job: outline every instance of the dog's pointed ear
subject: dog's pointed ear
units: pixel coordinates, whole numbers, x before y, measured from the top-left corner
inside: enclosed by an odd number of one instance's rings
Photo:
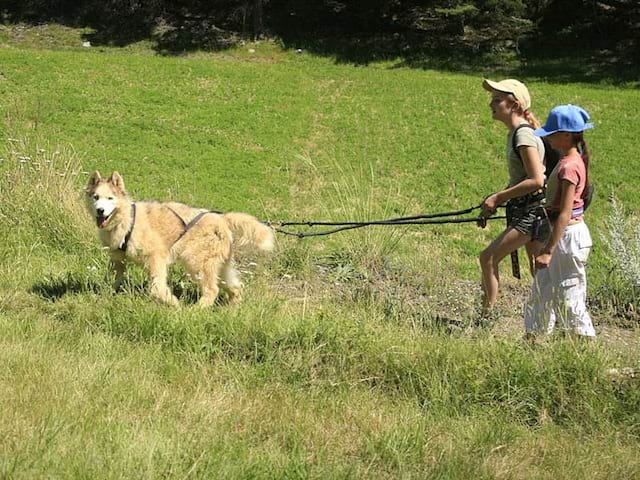
[[[98,183],[102,180],[102,178],[100,172],[96,170],[93,173],[90,177],[86,188],[88,190],[92,188]]]
[[[122,192],[126,192],[124,182],[121,175],[116,171],[113,171],[109,179],[109,181],[114,187],[119,188]]]

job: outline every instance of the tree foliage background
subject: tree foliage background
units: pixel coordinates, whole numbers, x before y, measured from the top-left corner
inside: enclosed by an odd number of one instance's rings
[[[587,48],[605,53],[609,62],[634,66],[640,59],[640,1],[631,0],[408,0],[1,0],[0,13],[4,22],[41,22],[52,21],[79,26],[92,26],[96,31],[93,42],[121,45],[145,38],[155,38],[159,49],[169,53],[202,48],[207,49],[223,48],[245,37],[277,36],[287,44],[322,50],[329,50],[359,59],[371,60],[379,57],[400,55],[409,58],[432,54],[464,54],[473,56],[506,52],[520,54],[522,50]]]

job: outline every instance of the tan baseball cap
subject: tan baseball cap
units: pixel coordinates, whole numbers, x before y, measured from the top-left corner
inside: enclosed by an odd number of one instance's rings
[[[488,91],[496,91],[504,93],[512,94],[517,101],[519,102],[521,107],[526,111],[531,107],[531,100],[529,92],[526,86],[520,81],[513,79],[508,79],[497,82],[487,79],[483,79],[483,88]]]

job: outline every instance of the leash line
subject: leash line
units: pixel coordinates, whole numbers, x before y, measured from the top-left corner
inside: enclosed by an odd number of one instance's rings
[[[286,235],[304,238],[329,235],[347,230],[361,228],[372,225],[386,226],[399,225],[415,225],[438,224],[452,224],[478,222],[480,218],[458,218],[456,219],[441,219],[429,220],[407,221],[388,221],[366,222],[355,222],[351,224],[343,224],[337,228],[315,232],[295,232],[277,227],[273,227],[276,232]],[[492,220],[505,219],[505,216],[495,216],[483,220]]]
[[[337,226],[360,225],[369,225],[395,223],[403,223],[415,220],[429,219],[465,215],[479,208],[482,205],[479,205],[465,209],[454,211],[420,215],[405,217],[401,217],[383,220],[366,222],[347,221],[341,222],[310,221],[302,222],[272,222],[273,225],[284,226]]]
[[[341,222],[315,221],[282,222],[268,221],[260,221],[271,228],[278,233],[285,235],[301,238],[324,236],[340,232],[364,227],[374,225],[382,226],[403,225],[451,224],[466,223],[475,222],[475,223],[507,218],[504,216],[498,216],[485,218],[481,214],[477,217],[465,218],[445,218],[448,217],[455,217],[471,213],[475,210],[481,208],[482,204],[464,209],[452,211],[393,218],[382,220],[375,220],[364,222],[349,221]],[[318,226],[333,227],[337,227],[331,229],[313,232],[295,232],[281,227],[299,226],[314,227]],[[213,210],[209,211],[213,213],[223,214],[223,212]]]

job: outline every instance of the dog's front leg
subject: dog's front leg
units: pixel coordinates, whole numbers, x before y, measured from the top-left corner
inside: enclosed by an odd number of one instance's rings
[[[116,292],[120,290],[123,281],[124,275],[126,268],[125,262],[123,257],[119,256],[112,256],[110,263],[110,270],[114,273],[115,277],[113,284],[113,288]]]
[[[150,258],[148,264],[151,283],[151,290],[150,292],[153,298],[162,303],[172,306],[179,306],[179,301],[172,293],[167,282],[167,275],[168,263],[165,259],[155,258]]]

